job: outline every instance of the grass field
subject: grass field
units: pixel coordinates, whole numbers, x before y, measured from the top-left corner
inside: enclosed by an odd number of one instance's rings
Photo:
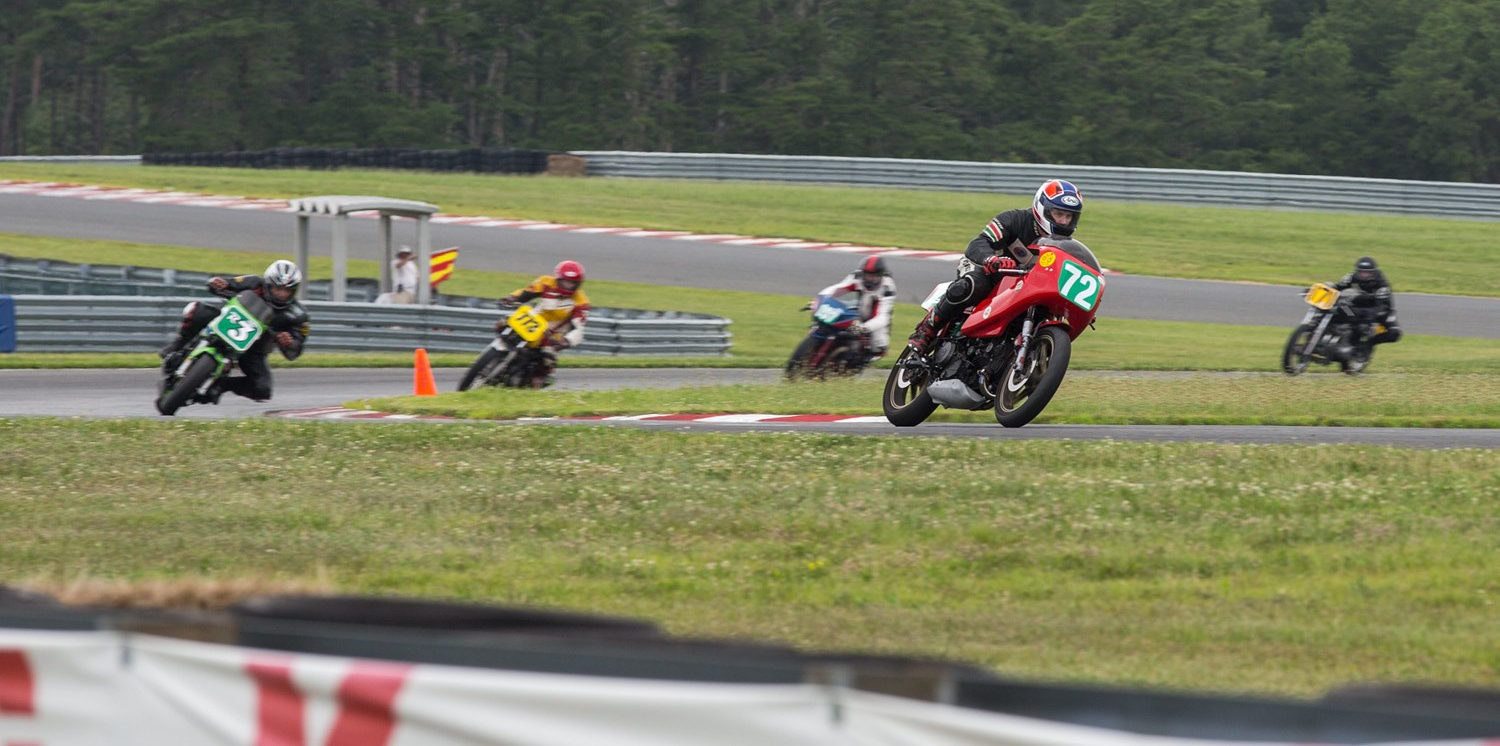
[[[603,428],[359,425],[271,422],[70,422],[31,419],[0,422],[0,570],[9,581],[60,592],[88,577],[143,583],[239,580],[248,587],[318,587],[555,607],[654,619],[677,635],[752,638],[806,647],[945,657],[1036,678],[1302,695],[1354,680],[1421,680],[1493,685],[1500,681],[1500,638],[1494,636],[1500,452],[1169,444],[951,441],[806,435],[702,435]]]
[[[1397,373],[1351,377],[1340,374],[1308,374],[1291,380],[1279,374],[1182,373],[1164,376],[1113,371],[1077,371],[1065,379],[1056,396],[1035,422],[1077,424],[1219,424],[1500,428],[1500,378],[1486,374]],[[380,411],[446,415],[471,419],[671,413],[817,413],[880,416],[884,377],[872,372],[855,381],[612,391],[538,391],[488,388],[464,393],[444,393],[431,397],[401,397],[360,401],[351,405]],[[973,412],[940,408],[931,421],[994,422],[992,410]]]

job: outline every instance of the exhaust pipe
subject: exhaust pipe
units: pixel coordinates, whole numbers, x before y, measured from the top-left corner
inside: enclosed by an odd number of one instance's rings
[[[984,406],[985,399],[962,382],[956,379],[947,379],[932,384],[928,387],[927,392],[935,402],[950,408],[969,410],[977,410]]]

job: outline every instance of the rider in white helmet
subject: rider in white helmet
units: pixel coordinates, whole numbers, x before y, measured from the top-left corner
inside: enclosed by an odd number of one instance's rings
[[[231,278],[213,277],[207,281],[208,290],[221,298],[229,298],[244,290],[252,290],[268,302],[274,310],[268,333],[238,360],[237,366],[244,375],[221,378],[207,393],[201,395],[197,401],[216,404],[222,392],[227,391],[258,401],[270,400],[272,393],[272,376],[265,358],[274,345],[288,361],[300,356],[309,331],[307,311],[296,300],[304,275],[293,261],[277,259],[260,275],[245,275]],[[211,300],[186,304],[176,337],[160,351],[165,372],[179,365],[189,342],[223,310],[223,301]]]

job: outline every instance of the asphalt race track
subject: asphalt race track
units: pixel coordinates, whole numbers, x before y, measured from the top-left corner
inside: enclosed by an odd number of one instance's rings
[[[154,407],[157,376],[155,369],[86,369],[40,370],[0,370],[0,417],[23,416],[104,417],[160,417]],[[273,368],[274,399],[261,403],[226,394],[217,406],[190,405],[175,416],[186,419],[224,419],[254,416],[277,410],[328,407],[357,399],[412,395],[415,377],[412,368],[364,368]],[[557,390],[660,387],[768,382],[775,380],[780,371],[745,369],[559,369]],[[439,392],[454,391],[465,369],[439,368],[433,371]]]
[[[592,277],[644,283],[801,295],[810,294],[853,268],[859,256],[841,252],[434,223],[431,227],[434,247],[461,245],[466,268],[534,274],[546,272],[564,255],[584,262]],[[234,250],[291,251],[296,220],[286,212],[0,194],[0,223],[6,232]],[[930,424],[904,429],[881,423],[722,424],[666,422],[605,423],[605,425],[732,432],[786,430],[913,436],[983,437],[996,439],[1053,438],[1262,443],[1362,443],[1425,447],[1500,447],[1500,430],[1286,427],[1029,425],[1012,431],[993,424]],[[1303,314],[1297,291],[1291,286],[1185,280],[1111,274],[1102,319],[1112,317],[1263,325],[1292,327]],[[158,417],[152,405],[156,378],[153,370],[0,370],[0,416]],[[185,419],[226,419],[335,406],[354,399],[410,394],[413,387],[411,369],[276,369],[276,399],[262,404],[227,395],[219,406],[188,406],[177,415]],[[1397,303],[1406,332],[1500,339],[1500,299],[1400,293]],[[558,389],[705,385],[775,381],[779,371],[734,369],[564,369],[558,375]],[[952,261],[893,255],[886,260],[902,286],[902,301],[916,302],[933,284],[952,278]],[[350,220],[351,258],[378,259],[377,220]],[[311,241],[314,254],[328,252],[331,220],[314,219]],[[462,369],[438,369],[438,389],[453,390]],[[397,241],[410,242],[412,230],[408,221],[397,221]],[[1095,247],[1108,267],[1108,248]]]

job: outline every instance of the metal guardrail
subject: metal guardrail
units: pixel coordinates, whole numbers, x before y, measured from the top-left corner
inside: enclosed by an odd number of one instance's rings
[[[200,293],[194,297],[161,297],[73,295],[14,295],[17,352],[89,351],[94,352],[153,352],[168,341],[177,327],[185,302],[207,298]],[[477,352],[492,341],[498,315],[493,309],[307,301],[312,327],[308,351],[410,351],[421,346],[431,352]],[[730,347],[729,319],[703,314],[595,307],[589,317],[584,342],[575,351],[586,354],[627,355],[725,355]]]
[[[154,268],[123,265],[92,265],[46,259],[15,257],[0,253],[0,291],[9,294],[158,296],[201,295],[209,278],[215,276],[232,276],[236,273],[211,273],[165,268]],[[351,301],[371,301],[379,294],[378,283],[371,278],[350,278],[346,298]],[[328,300],[331,294],[331,283],[325,279],[305,283],[304,296],[309,300]],[[472,306],[467,297],[455,296],[447,305]]]
[[[1136,201],[1272,207],[1367,213],[1389,213],[1500,220],[1500,184],[1425,181],[1201,170],[851,157],[631,152],[627,151],[573,151],[567,154],[586,159],[588,175],[651,178],[772,181],[984,192],[1026,195],[1050,177],[1076,180],[1087,196]],[[121,156],[0,156],[0,162],[12,161],[141,164],[141,155]]]
[[[936,189],[1030,195],[1038,184],[1053,177],[1074,180],[1086,196],[1136,201],[1279,207],[1351,212],[1395,213],[1500,220],[1500,185],[1218,171],[843,157],[631,152],[621,151],[575,151],[570,154],[585,158],[590,176],[795,182],[846,185]]]

